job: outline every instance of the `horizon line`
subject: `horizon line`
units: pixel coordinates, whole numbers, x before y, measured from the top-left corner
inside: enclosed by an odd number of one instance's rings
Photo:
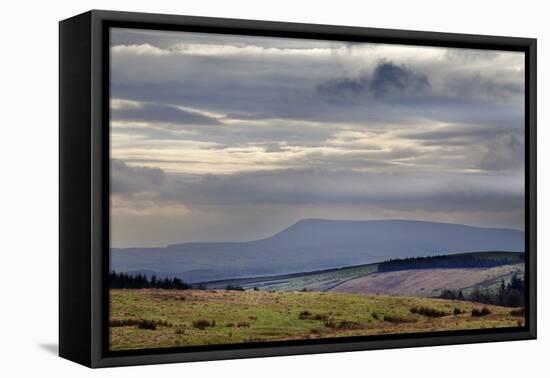
[[[290,225],[266,237],[242,241],[193,241],[170,243],[163,246],[151,246],[145,247],[141,246],[119,247],[109,247],[110,250],[117,249],[134,249],[138,248],[149,249],[164,249],[185,244],[200,243],[244,243],[255,242],[269,239],[291,228],[301,222],[310,221],[341,222],[399,222],[432,223],[443,224],[467,227],[482,229],[504,230],[525,233],[525,230],[512,228],[502,227],[481,226],[477,226],[460,223],[433,221],[417,219],[401,219],[397,218],[393,219],[340,219],[318,218],[304,218],[296,221]]]

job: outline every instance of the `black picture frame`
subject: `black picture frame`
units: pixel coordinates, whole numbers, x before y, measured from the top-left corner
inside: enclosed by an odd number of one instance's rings
[[[62,21],[59,25],[59,149],[59,207],[59,356],[90,367],[102,367],[304,354],[518,340],[535,339],[537,318],[536,293],[536,39],[320,25],[213,18],[93,10]],[[192,347],[116,352],[108,351],[108,287],[107,282],[109,262],[109,78],[108,27],[120,27],[314,39],[471,48],[525,52],[525,141],[525,210],[526,247],[525,252],[527,297],[525,326],[516,328],[344,338],[337,339],[241,344],[219,347]]]

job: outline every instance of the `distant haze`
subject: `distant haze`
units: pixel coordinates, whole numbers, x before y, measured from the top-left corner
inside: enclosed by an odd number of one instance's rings
[[[336,221],[311,219],[301,221],[268,238],[247,242],[188,243],[172,245],[165,248],[136,248],[112,250],[111,268],[118,271],[137,272],[160,276],[176,276],[191,282],[303,272],[377,262],[398,258],[479,251],[524,251],[524,233],[518,230],[478,228],[461,225],[440,223],[396,220],[382,221]]]
[[[111,247],[162,247],[176,243],[244,241],[263,239],[303,219],[361,220],[386,219],[419,220],[524,230],[524,54],[512,52],[276,38],[122,29],[111,30]]]

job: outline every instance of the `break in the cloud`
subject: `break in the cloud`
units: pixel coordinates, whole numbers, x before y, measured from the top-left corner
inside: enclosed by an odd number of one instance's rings
[[[113,246],[160,245],[193,240],[243,240],[266,236],[301,218],[314,217],[345,219],[398,218],[435,220],[489,226],[523,228],[524,168],[524,58],[522,53],[509,52],[191,33],[112,29],[111,34],[111,94],[112,204]]]

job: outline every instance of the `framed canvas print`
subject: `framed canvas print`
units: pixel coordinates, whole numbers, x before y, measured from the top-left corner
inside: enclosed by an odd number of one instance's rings
[[[532,39],[101,11],[92,11],[60,22],[60,356],[91,367],[207,360],[527,339],[536,338],[536,40]]]

